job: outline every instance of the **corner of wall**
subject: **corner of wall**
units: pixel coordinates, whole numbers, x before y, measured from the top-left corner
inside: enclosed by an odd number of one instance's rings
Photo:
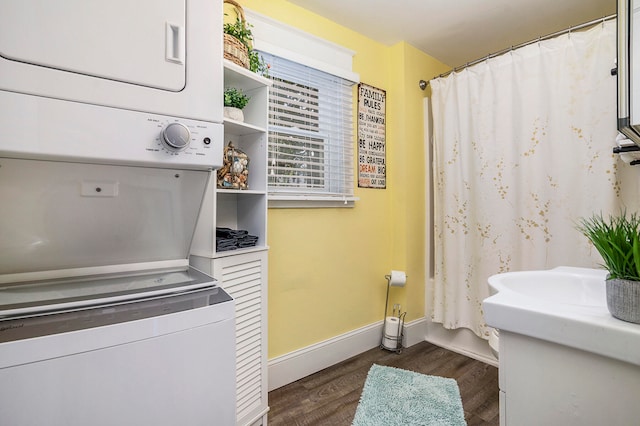
[[[487,341],[478,337],[470,330],[462,328],[453,330],[445,329],[441,324],[432,322],[431,320],[427,320],[426,329],[426,341],[441,347],[483,362],[498,367],[498,361],[492,352]]]

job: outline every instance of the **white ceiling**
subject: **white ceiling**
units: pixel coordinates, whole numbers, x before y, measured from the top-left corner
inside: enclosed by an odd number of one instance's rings
[[[392,45],[403,40],[427,54],[452,67],[457,67],[510,47],[523,43],[594,20],[615,14],[616,0],[394,0],[288,0],[291,2],[386,45]]]

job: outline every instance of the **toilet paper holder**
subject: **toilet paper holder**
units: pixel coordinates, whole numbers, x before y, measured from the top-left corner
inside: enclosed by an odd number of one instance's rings
[[[404,286],[406,278],[405,272],[392,271],[392,274],[386,275],[387,283],[387,289],[385,305],[385,309],[380,347],[387,350],[400,354],[403,348],[402,344],[404,332],[404,324],[406,312],[402,312],[400,304],[393,304],[392,316],[388,319],[387,315],[388,311],[389,294],[391,286]],[[401,275],[401,283],[397,281],[397,275]],[[392,327],[398,327],[395,329]]]

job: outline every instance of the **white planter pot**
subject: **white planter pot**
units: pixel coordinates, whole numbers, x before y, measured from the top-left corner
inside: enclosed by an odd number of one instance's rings
[[[242,110],[238,108],[234,107],[229,107],[225,106],[223,109],[224,117],[233,120],[243,122],[244,120],[244,115]]]

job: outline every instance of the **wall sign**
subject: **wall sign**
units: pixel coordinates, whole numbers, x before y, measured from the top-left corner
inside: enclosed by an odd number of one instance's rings
[[[358,87],[358,186],[365,188],[386,188],[386,91],[361,83]]]

